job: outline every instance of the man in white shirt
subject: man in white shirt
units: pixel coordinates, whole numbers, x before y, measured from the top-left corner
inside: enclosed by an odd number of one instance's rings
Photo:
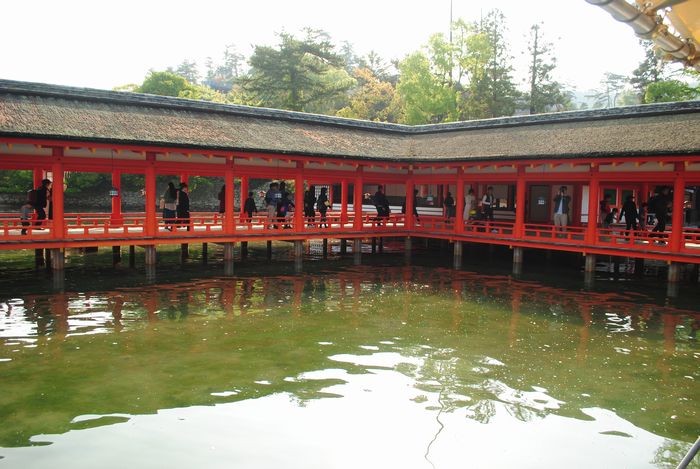
[[[562,230],[564,230],[568,223],[569,206],[571,197],[567,195],[567,186],[561,186],[557,195],[554,199],[554,225]]]

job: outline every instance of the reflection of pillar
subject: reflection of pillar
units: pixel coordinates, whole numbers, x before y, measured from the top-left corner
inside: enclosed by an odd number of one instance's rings
[[[509,346],[514,347],[517,342],[517,331],[521,309],[522,297],[522,291],[517,288],[512,291],[512,296],[511,307],[512,311],[511,320],[509,326]]]
[[[462,265],[462,259],[463,255],[462,242],[460,241],[455,241],[454,243],[453,268],[457,270],[461,269]]]
[[[524,248],[520,247],[513,247],[513,273],[518,275],[522,273],[522,268],[524,260]]]
[[[293,282],[293,313],[295,317],[300,317],[302,309],[302,299],[304,287],[304,279],[301,277],[294,277]]]
[[[151,266],[155,266],[156,264],[156,246],[154,245],[146,245],[148,246],[144,246],[145,256],[145,264]]]
[[[303,262],[303,258],[304,242],[301,240],[294,240],[294,257],[295,269],[298,273],[302,270]]]
[[[224,251],[224,267],[225,275],[229,276],[233,275],[234,263],[234,243],[230,242],[225,242],[227,243],[223,243]]]
[[[146,310],[147,316],[149,321],[153,321],[157,319],[158,296],[158,292],[154,287],[146,293],[146,298],[144,304]]]
[[[353,257],[354,265],[361,265],[361,249],[362,243],[361,239],[357,238],[353,240]]]
[[[579,330],[579,345],[577,351],[577,361],[581,362],[585,362],[587,358],[588,345],[590,332],[590,327],[592,320],[591,306],[588,304],[580,304],[580,311],[583,324]]]
[[[405,252],[405,260],[410,263],[412,252],[412,238],[408,235],[405,239],[404,254]]]
[[[226,316],[229,317],[233,315],[233,307],[235,298],[236,282],[231,280],[230,282],[224,282],[221,288],[221,303]]]

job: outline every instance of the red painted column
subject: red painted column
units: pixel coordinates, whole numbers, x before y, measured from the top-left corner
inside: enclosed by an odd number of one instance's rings
[[[180,175],[180,182],[183,182],[189,185],[189,176],[187,173],[183,173],[181,174]]]
[[[362,179],[363,171],[363,166],[358,166],[354,183],[354,230],[362,230],[363,226],[363,217],[362,213],[363,197],[363,177]]]
[[[460,166],[457,170],[457,174],[456,199],[455,203],[456,207],[455,222],[455,233],[464,233],[464,217],[463,215],[465,202],[464,199],[464,182],[463,177],[464,171]]]
[[[148,236],[155,236],[157,232],[156,205],[158,198],[156,192],[156,169],[155,165],[156,161],[156,152],[146,152],[146,158],[147,164],[145,172],[145,213],[146,217],[145,224],[145,234]]]
[[[50,200],[52,215],[53,217],[52,222],[53,230],[52,234],[54,239],[63,239],[65,235],[64,206],[64,174],[62,161],[64,148],[53,148],[52,153],[53,158],[52,169],[52,175],[53,179],[51,200]]]
[[[675,174],[672,213],[672,224],[670,248],[672,252],[679,252],[683,242],[684,201],[685,185],[685,164],[681,162],[675,164]]]
[[[348,184],[347,180],[342,180],[341,183],[341,224],[344,226],[347,222],[348,206]]]
[[[241,176],[240,197],[240,218],[246,218],[247,216],[244,210],[245,202],[248,196],[249,188],[249,176]]]
[[[39,168],[35,168],[33,171],[33,187],[31,188],[35,189],[40,187],[43,179],[44,179],[44,173],[43,169]]]
[[[225,166],[225,176],[224,174],[225,191],[224,234],[235,234],[235,224],[234,217],[235,219],[234,202],[234,165],[233,158],[229,157],[226,161]]]
[[[121,171],[112,171],[112,187],[117,190],[117,196],[111,196],[111,225],[120,225],[123,223],[121,201],[122,203],[121,182]]]
[[[516,192],[516,208],[514,232],[515,238],[520,238],[524,237],[525,233],[526,187],[525,172],[525,166],[518,166],[517,169]]]
[[[588,218],[586,234],[586,242],[589,244],[596,244],[596,238],[598,215],[599,207],[598,203],[600,187],[598,178],[599,170],[598,166],[591,162],[590,175],[591,173],[591,178],[589,182]]]
[[[410,230],[414,227],[414,220],[413,209],[415,202],[414,192],[415,184],[411,178],[412,174],[412,170],[409,170],[409,178],[406,182],[406,186],[405,193],[406,191],[405,212],[405,227]]]
[[[301,161],[297,161],[295,175],[295,187],[294,202],[295,206],[294,217],[294,230],[299,232],[304,231],[304,214],[303,210],[304,194],[304,178],[303,173],[304,163]]]

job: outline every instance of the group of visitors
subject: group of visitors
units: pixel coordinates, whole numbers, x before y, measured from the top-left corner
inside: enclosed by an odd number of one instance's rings
[[[173,182],[169,182],[167,187],[160,200],[160,207],[163,211],[163,218],[167,230],[173,231],[173,228],[185,227],[189,232],[191,229],[190,206],[190,201],[188,193],[188,187],[187,182],[180,182],[178,189]]]
[[[497,201],[492,186],[488,186],[486,191],[479,202],[477,200],[474,189],[470,188],[465,198],[465,202],[463,212],[463,220],[483,220],[492,221],[495,219],[494,214],[494,210]],[[456,207],[455,200],[449,190],[443,202],[443,206],[446,220],[449,222],[456,217]]]
[[[303,200],[304,204],[304,215],[309,226],[315,226],[316,209],[320,213],[319,228],[328,227],[327,217],[327,213],[331,205],[328,195],[327,187],[322,187],[317,198],[315,194],[315,188],[311,187],[305,191]]]

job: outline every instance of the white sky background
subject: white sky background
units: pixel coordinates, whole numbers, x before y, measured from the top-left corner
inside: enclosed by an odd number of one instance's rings
[[[424,45],[433,32],[448,33],[450,1],[370,0],[337,1],[329,0],[180,1],[132,0],[109,1],[105,0],[1,0],[0,5],[0,78],[105,89],[129,83],[141,83],[149,69],[160,70],[177,65],[185,59],[196,60],[202,72],[207,55],[219,62],[226,44],[235,44],[239,52],[249,57],[255,44],[276,45],[275,32],[283,30],[294,33],[307,26],[328,31],[336,45],[348,40],[360,56],[374,49],[386,60],[401,58]],[[606,71],[629,75],[643,58],[643,52],[630,27],[616,21],[600,8],[579,0],[453,0],[453,17],[475,20],[492,8],[500,8],[506,16],[517,78],[521,80],[527,69],[526,49],[529,26],[543,21],[545,38],[554,43],[558,64],[555,78],[580,90],[595,88]]]

